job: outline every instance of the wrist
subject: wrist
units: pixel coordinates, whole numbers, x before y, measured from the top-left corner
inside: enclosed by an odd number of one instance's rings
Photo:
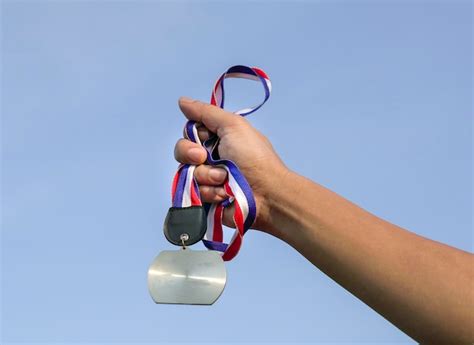
[[[259,214],[258,229],[277,237],[281,237],[281,231],[284,227],[285,219],[285,204],[291,202],[291,195],[295,195],[295,180],[300,176],[284,166],[274,169],[272,169],[268,181],[268,186],[265,190],[265,192],[261,197],[262,199],[260,203],[261,211]]]

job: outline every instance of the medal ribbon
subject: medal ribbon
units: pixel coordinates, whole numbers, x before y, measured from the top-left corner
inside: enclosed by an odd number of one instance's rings
[[[252,226],[256,217],[256,203],[251,188],[249,184],[235,163],[230,160],[220,159],[217,150],[219,139],[216,134],[202,143],[198,136],[197,125],[196,121],[187,121],[184,131],[186,138],[204,147],[207,152],[207,164],[226,169],[228,177],[224,184],[224,188],[229,198],[219,203],[207,204],[202,203],[197,182],[194,177],[195,165],[183,164],[179,166],[172,185],[172,202],[174,207],[204,206],[207,214],[207,230],[202,243],[209,249],[222,252],[223,260],[228,261],[235,257],[240,249],[244,233]],[[219,77],[213,89],[210,103],[224,109],[224,80],[228,78],[241,78],[261,82],[265,93],[264,99],[259,105],[237,111],[235,115],[246,116],[258,110],[268,99],[271,92],[271,83],[265,72],[258,68],[238,65],[230,68]],[[223,236],[222,218],[224,209],[234,204],[233,220],[236,228],[229,243],[224,243]]]

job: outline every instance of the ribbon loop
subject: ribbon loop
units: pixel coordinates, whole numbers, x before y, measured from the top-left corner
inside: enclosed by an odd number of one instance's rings
[[[198,137],[197,125],[196,121],[188,121],[185,126],[185,135],[187,139],[205,147],[207,152],[207,164],[224,168],[228,174],[228,178],[223,185],[229,198],[217,204],[204,204],[207,214],[207,231],[202,243],[209,249],[221,252],[224,260],[228,261],[235,257],[240,249],[243,236],[255,221],[256,213],[256,206],[251,187],[235,163],[230,160],[220,159],[217,150],[219,139],[216,135],[202,143]],[[245,108],[235,112],[235,115],[246,116],[258,110],[269,98],[271,91],[271,83],[266,73],[260,68],[237,65],[230,68],[219,77],[214,86],[211,97],[211,104],[223,108],[225,99],[224,86],[224,80],[228,78],[242,78],[261,82],[265,93],[263,101],[259,104],[249,108]],[[187,164],[180,165],[173,181],[172,194],[173,207],[181,207],[200,206],[202,203],[197,182],[194,177],[195,166]],[[229,243],[224,243],[223,235],[222,220],[224,209],[234,204],[233,220],[236,228]]]

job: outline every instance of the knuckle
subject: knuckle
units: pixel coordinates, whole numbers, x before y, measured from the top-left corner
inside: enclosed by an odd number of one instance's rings
[[[210,200],[212,195],[210,186],[204,185],[200,185],[199,188],[201,195],[205,200]]]
[[[201,165],[195,169],[194,175],[198,182],[201,183],[205,182],[205,178],[207,174],[206,175],[205,166]]]
[[[251,126],[250,122],[245,118],[247,117],[241,116],[237,116],[236,123],[240,125],[241,126]]]
[[[199,110],[201,114],[201,115],[205,115],[209,116],[209,114],[210,114],[214,111],[216,107],[213,105],[206,103],[201,103],[200,106]]]
[[[215,108],[215,106],[208,103],[200,102],[200,104],[203,110],[208,111]]]
[[[176,151],[177,150],[181,150],[186,144],[187,139],[181,138],[177,141],[177,142],[175,146]]]
[[[177,161],[181,160],[183,158],[183,154],[185,150],[185,146],[187,145],[188,140],[183,138],[180,138],[176,143],[174,149],[174,155]]]
[[[199,100],[194,100],[193,102],[193,106],[197,108],[198,111],[202,112],[205,108],[205,105],[207,105]]]

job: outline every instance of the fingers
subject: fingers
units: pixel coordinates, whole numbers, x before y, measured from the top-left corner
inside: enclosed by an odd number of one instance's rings
[[[198,165],[194,171],[194,175],[198,183],[198,184],[214,186],[222,185],[227,178],[227,170],[221,168],[202,164],[206,161],[207,155],[205,149],[201,146],[186,139],[180,139],[175,146],[175,157],[178,162],[188,164]]]
[[[205,149],[201,146],[186,139],[180,139],[175,146],[175,157],[180,163],[198,165],[194,171],[194,175],[199,185],[202,201],[211,203],[220,202],[228,198],[228,197],[222,185],[227,178],[227,173],[225,169],[214,167],[207,165],[202,165],[206,160],[207,155]]]
[[[199,186],[201,197],[204,202],[213,203],[220,202],[228,198],[228,196],[224,189],[223,184],[227,178],[227,171],[224,169],[216,167],[212,167],[208,165],[200,165],[195,169],[194,174]]]
[[[217,203],[221,202],[225,200],[229,197],[225,190],[222,186],[210,186],[204,185],[199,187],[201,198],[204,202],[211,203]],[[232,204],[224,209],[224,212],[223,216],[222,221],[224,225],[231,228],[235,228],[235,224],[233,219],[233,215],[236,207]]]
[[[235,206],[233,204],[225,208],[224,211],[222,221],[222,223],[226,226],[230,228],[235,228],[235,224],[233,219],[233,215],[235,210]]]
[[[220,202],[228,198],[227,194],[222,186],[210,186],[204,185],[199,187],[201,198],[204,202],[211,203],[215,203]]]
[[[218,107],[195,100],[184,97],[179,98],[179,105],[183,113],[188,119],[203,123],[205,127],[206,127],[211,131],[218,134],[219,131],[227,127],[236,125],[243,122],[241,116],[237,116],[225,111]]]
[[[194,170],[194,175],[199,185],[204,185],[217,186],[222,185],[225,181],[227,177],[227,171],[224,169],[207,165],[201,165]]]
[[[191,164],[195,165],[202,164],[206,161],[207,155],[206,150],[200,145],[186,139],[180,139],[177,143],[175,147],[174,155],[176,160],[181,163],[187,164]]]

